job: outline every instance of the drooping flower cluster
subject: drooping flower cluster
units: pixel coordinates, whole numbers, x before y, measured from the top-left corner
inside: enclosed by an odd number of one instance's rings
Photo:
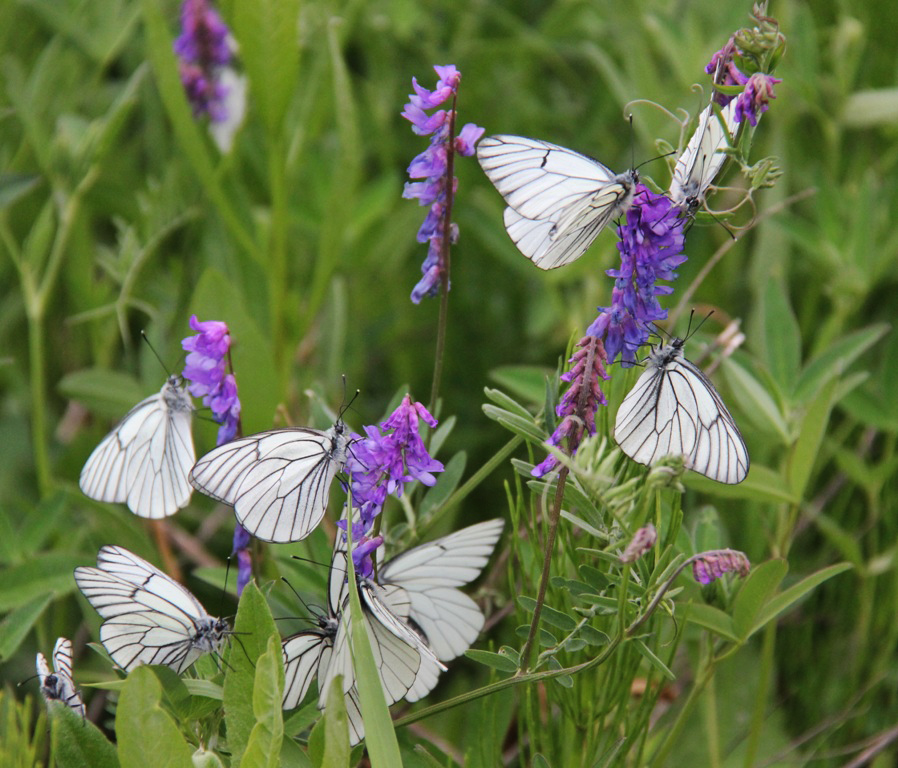
[[[546,444],[559,447],[566,440],[569,454],[573,456],[585,432],[591,436],[596,433],[595,416],[599,406],[608,404],[598,382],[610,378],[605,369],[607,358],[603,342],[596,335],[587,335],[577,343],[578,349],[569,360],[571,367],[560,379],[571,384],[556,407],[556,415],[561,420]],[[546,459],[531,471],[532,476],[540,478],[555,468],[559,461],[550,453]]]
[[[190,327],[198,333],[182,340],[182,347],[188,352],[182,377],[191,382],[188,388],[193,397],[203,397],[203,403],[209,407],[215,420],[221,424],[217,437],[217,445],[221,445],[233,439],[239,429],[241,406],[237,391],[236,377],[231,373],[225,373],[231,340],[227,324],[220,321],[199,321],[194,314],[190,319]],[[237,522],[234,534],[232,552],[237,557],[238,567],[237,591],[239,596],[251,577],[250,534]]]
[[[190,319],[190,327],[198,333],[182,340],[182,347],[189,353],[186,358],[183,377],[191,382],[188,388],[193,397],[203,398],[203,403],[210,408],[214,419],[222,425],[218,431],[217,445],[230,441],[236,435],[241,409],[235,376],[225,372],[227,357],[231,341],[227,324],[219,321],[199,322],[194,314]]]
[[[674,280],[677,275],[674,269],[687,259],[683,253],[685,220],[666,195],[653,193],[639,184],[631,207],[627,210],[625,223],[618,227],[619,242],[617,246],[621,256],[621,268],[608,270],[606,274],[615,278],[611,307],[599,307],[599,315],[586,332],[603,339],[608,361],[614,362],[619,354],[625,365],[635,362],[637,349],[649,339],[651,324],[666,317],[668,312],[661,307],[656,297],[671,294],[674,288],[657,284],[658,280]]]
[[[245,79],[237,75],[231,65],[235,45],[227,26],[208,0],[184,0],[181,9],[181,33],[172,45],[178,57],[181,80],[195,117],[208,116],[213,137],[222,151],[229,151],[234,133],[242,120],[245,109]]]
[[[417,304],[423,298],[437,295],[441,282],[445,279],[448,287],[448,244],[457,242],[458,228],[450,219],[453,198],[457,187],[457,180],[453,174],[454,154],[469,156],[474,154],[476,143],[485,131],[471,122],[467,124],[455,135],[455,101],[461,74],[454,65],[433,67],[440,77],[433,92],[423,87],[413,77],[412,82],[415,93],[409,95],[409,101],[401,115],[411,122],[413,132],[418,135],[431,135],[429,148],[414,158],[408,168],[409,178],[425,180],[405,183],[403,197],[408,199],[417,198],[422,206],[431,207],[417,235],[418,242],[429,243],[427,256],[422,266],[423,276],[411,293],[412,301]],[[453,100],[450,110],[439,110],[430,115],[425,111],[440,106],[449,98]]]
[[[746,555],[739,551],[728,549],[714,550],[702,553],[696,556],[692,563],[693,575],[697,582],[706,585],[730,572],[736,572],[743,578],[747,576],[750,570],[750,563]]]
[[[619,559],[622,564],[632,563],[639,559],[653,548],[657,540],[657,532],[655,526],[651,523],[649,523],[637,530],[629,544],[621,555]]]
[[[437,480],[432,473],[444,471],[443,465],[430,456],[419,432],[421,419],[433,429],[438,423],[421,403],[413,402],[407,394],[401,404],[381,426],[365,426],[366,436],[356,435],[345,468],[349,478],[353,507],[359,511],[359,520],[353,525],[354,561],[360,575],[370,575],[372,553],[382,541],[379,537],[367,538],[375,519],[389,495],[400,498],[407,483],[416,480],[427,486],[433,486]],[[338,524],[345,530],[345,520]]]

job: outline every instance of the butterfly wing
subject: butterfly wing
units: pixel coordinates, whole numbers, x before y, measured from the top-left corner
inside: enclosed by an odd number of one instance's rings
[[[127,671],[140,664],[166,664],[181,673],[207,650],[215,650],[220,642],[220,634],[215,631],[223,623],[209,616],[196,598],[182,586],[146,561],[121,547],[102,547],[98,557],[98,568],[80,567],[75,569],[75,580],[85,597],[106,621],[100,629],[101,642],[117,664]]]
[[[186,478],[195,460],[195,454],[191,429],[193,407],[189,396],[174,377],[170,377],[160,392],[138,403],[104,439],[92,453],[81,472],[80,487],[87,497],[106,502],[126,503],[131,511],[142,517],[156,519],[171,515],[188,503],[193,490]]]
[[[685,466],[718,482],[736,484],[744,480],[749,468],[749,457],[744,441],[731,415],[713,385],[698,368],[682,356],[680,339],[651,355],[646,369],[619,408],[616,418],[614,436],[623,452],[639,463],[650,465],[665,455],[681,455],[685,457]]]
[[[482,140],[477,147],[478,159],[485,173],[509,205],[503,216],[507,231],[521,252],[542,269],[550,269],[566,265],[580,257],[610,220],[622,214],[631,204],[637,178],[634,173],[616,175],[602,164],[584,155],[548,142],[510,135],[496,135]]]
[[[730,145],[730,137],[736,134],[738,126],[734,119],[735,100],[721,110],[725,126],[721,123],[710,104],[700,115],[696,130],[676,163],[669,191],[670,197],[674,204],[694,209],[703,201],[705,192],[721,169],[727,158],[724,150]]]
[[[438,659],[448,661],[462,654],[474,641],[483,627],[484,617],[476,603],[455,587],[469,583],[478,577],[492,553],[504,527],[504,520],[496,519],[471,526],[439,539],[413,548],[386,562],[378,572],[381,583],[397,585],[407,592],[411,605],[409,617],[422,631]]]
[[[239,522],[253,535],[262,540],[282,543],[301,540],[310,534],[320,522],[326,510],[332,481],[345,464],[348,441],[341,424],[324,432],[308,428],[292,428],[271,430],[235,440],[218,447],[200,459],[190,473],[190,481],[199,491],[234,507]]]

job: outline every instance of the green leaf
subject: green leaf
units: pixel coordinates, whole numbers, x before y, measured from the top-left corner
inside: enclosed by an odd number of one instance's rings
[[[504,366],[493,369],[489,373],[490,378],[512,393],[530,403],[541,405],[544,401],[546,389],[546,379],[552,377],[555,373],[554,369],[536,366]]]
[[[477,662],[500,671],[512,673],[517,671],[518,665],[512,660],[506,656],[501,654],[482,650],[470,649],[465,652],[465,656]]]
[[[781,474],[765,466],[752,461],[747,478],[739,485],[730,485],[714,481],[695,472],[686,472],[683,476],[684,484],[689,488],[722,498],[746,499],[760,502],[798,504],[800,500],[792,491]]]
[[[152,670],[145,666],[139,666],[129,673],[121,692],[116,713],[116,734],[119,761],[128,768],[192,768],[192,750],[185,741],[174,721],[161,707],[162,687]]]
[[[11,205],[26,195],[38,186],[42,180],[41,176],[34,174],[10,173],[0,173],[0,210]]]
[[[274,137],[281,133],[287,107],[294,92],[299,72],[299,0],[255,0],[251,2],[238,2],[233,4],[233,32],[240,45],[240,57],[250,81],[250,98],[257,105],[269,136]]]
[[[771,599],[788,570],[788,565],[786,561],[781,559],[774,559],[753,568],[743,584],[735,599],[733,607],[733,621],[736,634],[743,641],[747,640],[756,628],[757,617],[766,603]]]
[[[889,325],[882,323],[870,326],[854,333],[849,334],[837,341],[830,344],[808,364],[804,368],[796,386],[795,397],[800,403],[816,397],[821,387],[832,378],[842,374],[848,367],[852,363],[891,330]]]
[[[755,623],[750,634],[752,634],[786,611],[820,584],[852,568],[851,563],[840,563],[820,570],[788,588],[772,599],[758,612]]]
[[[641,639],[635,638],[633,641],[636,648],[644,658],[648,660],[650,664],[662,674],[670,680],[675,680],[676,676],[645,644]]]
[[[742,411],[757,427],[765,432],[778,435],[783,445],[788,445],[791,441],[789,429],[781,411],[774,400],[757,379],[738,363],[730,357],[723,366],[724,375]]]
[[[486,387],[484,390],[485,395],[497,406],[523,418],[533,418],[527,408],[510,397],[500,390]]]
[[[134,376],[122,372],[98,368],[89,368],[73,372],[63,377],[57,385],[59,393],[64,397],[81,402],[91,413],[117,420],[122,418],[137,402],[150,395]]]
[[[570,616],[544,603],[541,610],[541,620],[557,628],[567,632],[571,632],[576,628],[577,622]],[[522,608],[531,614],[535,610],[536,602],[534,599],[526,596],[519,596],[518,601]]]
[[[336,675],[332,681],[328,698],[328,704],[324,717],[324,725],[325,745],[323,757],[320,765],[330,768],[341,768],[349,766],[350,751],[348,719],[342,687],[343,675]]]
[[[831,517],[821,513],[814,516],[813,521],[821,533],[838,552],[855,567],[863,571],[865,565],[863,551],[855,533],[846,530]]]
[[[0,661],[5,661],[11,658],[42,614],[52,599],[53,595],[45,594],[36,597],[8,614],[0,624]]]
[[[803,498],[814,467],[818,459],[820,448],[826,433],[834,401],[834,394],[839,381],[837,377],[823,385],[808,407],[802,420],[797,440],[791,454],[789,468],[789,480],[791,489],[797,498]]]
[[[250,735],[246,749],[240,762],[241,768],[278,768],[284,734],[282,708],[284,685],[283,654],[279,637],[273,636],[268,638],[268,649],[258,658],[253,691],[253,710],[256,722]]]
[[[390,768],[402,765],[398,744],[368,634],[366,620],[361,607],[354,569],[348,567],[351,626],[350,639],[353,665],[366,734],[365,741],[371,761],[372,768]],[[351,538],[347,557],[351,559],[352,545]]]
[[[116,768],[120,765],[116,748],[96,726],[73,709],[60,702],[51,702],[48,710],[54,731],[55,743],[54,753],[56,765],[62,768]]]
[[[717,634],[723,638],[733,643],[738,643],[739,639],[736,634],[735,626],[732,618],[721,610],[706,604],[697,603],[689,606],[687,621],[703,627]]]
[[[50,594],[60,597],[74,591],[75,585],[72,574],[75,567],[85,564],[83,556],[58,553],[50,553],[37,555],[23,563],[7,568],[0,572],[0,611],[7,611],[20,607],[41,596]]]
[[[764,297],[764,342],[767,365],[775,380],[784,391],[791,392],[798,375],[801,359],[801,338],[799,326],[789,302],[789,298],[782,280],[774,278],[769,278]]]
[[[445,465],[445,471],[436,475],[437,483],[428,490],[420,502],[418,515],[426,520],[431,512],[442,505],[452,494],[456,489],[464,473],[466,465],[466,453],[462,451],[454,455]]]
[[[485,415],[515,433],[539,445],[545,441],[546,436],[542,430],[534,424],[533,417],[526,418],[489,404],[483,404],[482,409]]]
[[[242,592],[233,632],[240,637],[230,641],[225,666],[226,670],[223,691],[223,699],[228,738],[228,745],[232,755],[232,765],[237,766],[247,746],[251,733],[256,723],[254,704],[255,667],[262,655],[267,651],[269,639],[274,637],[280,644],[280,637],[266,600],[252,580]]]

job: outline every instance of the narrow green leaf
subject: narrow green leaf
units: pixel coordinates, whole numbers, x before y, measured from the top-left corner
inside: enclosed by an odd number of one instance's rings
[[[232,755],[232,765],[237,766],[245,751],[252,731],[256,723],[254,708],[254,689],[256,666],[260,657],[266,652],[270,638],[275,638],[280,643],[279,635],[266,600],[252,580],[242,593],[235,622],[234,631],[238,638],[231,639],[226,657],[223,699],[228,738],[228,745]]]
[[[791,454],[789,468],[789,480],[791,489],[796,497],[803,498],[806,489],[819,456],[820,448],[826,433],[834,401],[834,396],[839,380],[838,378],[833,378],[822,387],[805,412],[800,426],[799,435]]]
[[[881,322],[847,335],[835,342],[827,345],[826,349],[805,366],[796,386],[795,397],[797,401],[803,402],[815,397],[826,382],[845,371],[849,365],[861,356],[890,330],[890,325]]]
[[[362,611],[354,569],[347,568],[349,579],[349,594],[351,625],[350,639],[352,652],[353,668],[355,674],[366,735],[366,744],[373,768],[392,768],[402,764],[395,732],[387,705],[368,634],[365,617]],[[347,557],[351,560],[351,539]]]
[[[6,615],[0,625],[0,661],[5,661],[11,658],[42,614],[53,597],[50,593],[38,596]]]
[[[687,621],[703,627],[717,634],[728,641],[735,643],[739,641],[732,618],[721,610],[707,604],[695,603],[689,606]]]
[[[545,397],[546,385],[546,379],[555,376],[554,369],[536,366],[525,366],[505,366],[493,369],[489,373],[489,377],[517,396],[523,398],[526,402],[541,405]]]
[[[846,530],[831,517],[821,513],[814,516],[813,521],[821,533],[832,546],[847,560],[855,567],[862,571],[865,566],[864,555],[860,543],[856,537],[856,533]]]
[[[84,556],[58,553],[50,553],[35,556],[25,562],[0,571],[0,611],[8,611],[24,605],[37,598],[50,593],[60,597],[74,591],[75,585],[72,575],[74,568],[85,563]]]
[[[48,708],[55,739],[55,748],[54,753],[56,765],[62,768],[116,768],[120,765],[116,748],[94,724],[61,702],[51,702]]]
[[[121,691],[116,714],[116,734],[119,761],[128,768],[192,768],[192,749],[188,746],[174,721],[161,707],[162,687],[152,670],[143,665],[130,672]]]
[[[772,620],[778,617],[820,584],[852,568],[851,563],[840,563],[820,570],[783,591],[764,605],[758,613],[750,634],[756,632]]]
[[[250,83],[250,98],[257,104],[269,136],[277,136],[281,131],[287,107],[294,92],[299,70],[299,0],[255,0],[251,2],[238,2],[233,4],[233,31],[240,45],[240,56]]]
[[[426,520],[431,511],[441,506],[452,494],[458,486],[465,470],[467,454],[462,451],[455,454],[445,465],[445,471],[437,475],[437,483],[426,492],[419,506],[418,514]]]
[[[504,672],[516,672],[518,667],[516,663],[508,657],[501,654],[482,650],[470,649],[465,652],[465,656],[477,662],[498,670]]]
[[[532,415],[525,406],[522,405],[500,390],[486,387],[484,390],[485,395],[497,406],[523,418],[532,418]]]
[[[247,746],[240,763],[241,768],[277,768],[280,760],[281,746],[284,736],[282,707],[284,684],[283,655],[279,637],[268,637],[268,649],[258,658],[253,690],[253,710],[256,721],[249,738]]]
[[[544,442],[546,437],[542,430],[535,425],[532,418],[527,419],[505,410],[489,404],[483,404],[482,409],[485,415],[515,433],[535,443],[540,444]]]
[[[348,768],[350,755],[348,719],[342,687],[343,675],[336,675],[332,682],[328,698],[328,704],[324,716],[325,747],[321,765],[330,768]]]
[[[644,658],[663,675],[670,680],[675,680],[676,676],[674,674],[661,659],[656,656],[645,644],[642,640],[637,638],[633,640],[636,648]]]
[[[57,389],[62,396],[82,403],[94,414],[118,420],[137,402],[150,395],[135,377],[126,373],[100,368],[86,368],[66,375],[58,382]]]
[[[774,559],[753,568],[743,584],[735,599],[733,607],[733,621],[736,634],[742,641],[746,641],[756,626],[757,617],[766,603],[771,599],[788,570],[788,565],[786,561],[781,559]]]
[[[801,501],[792,491],[780,473],[753,461],[746,479],[738,485],[728,485],[711,480],[695,472],[686,472],[683,477],[684,484],[689,488],[722,498],[744,499],[768,503],[781,503],[796,504]]]
[[[541,610],[541,619],[547,623],[557,628],[567,632],[573,631],[576,627],[577,621],[570,616],[544,603]],[[519,596],[518,601],[522,608],[531,613],[535,610],[536,602],[534,599],[524,596]]]
[[[764,343],[767,366],[774,379],[783,391],[792,392],[798,375],[801,359],[801,338],[799,326],[792,309],[782,280],[771,277],[768,281],[764,295]]]
[[[723,366],[724,375],[742,411],[756,426],[765,432],[778,435],[783,445],[788,445],[791,441],[788,425],[775,401],[756,378],[730,357]]]
[[[0,210],[12,204],[32,191],[42,180],[41,176],[34,174],[10,173],[0,173]]]

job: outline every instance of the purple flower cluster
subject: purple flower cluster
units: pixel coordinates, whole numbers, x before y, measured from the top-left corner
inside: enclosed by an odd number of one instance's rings
[[[432,473],[444,471],[443,465],[430,456],[419,433],[419,423],[422,419],[429,427],[434,428],[438,423],[421,403],[413,402],[407,394],[401,404],[380,427],[372,426],[365,427],[366,436],[354,435],[355,441],[346,464],[346,471],[349,476],[353,507],[359,510],[360,520],[353,524],[354,551],[353,558],[357,570],[361,576],[370,565],[370,555],[382,541],[379,536],[369,539],[367,535],[388,496],[401,497],[406,484],[415,480],[432,487],[437,480]],[[345,531],[345,520],[337,524]]]
[[[715,85],[720,86],[722,90],[715,89],[714,100],[723,107],[735,98],[737,100],[733,118],[737,122],[748,121],[754,128],[761,113],[766,112],[769,107],[769,101],[775,98],[774,86],[783,81],[760,71],[749,75],[741,71],[736,64],[736,57],[742,57],[734,35],[726,45],[714,54],[705,69],[707,73],[713,75]],[[742,87],[741,92],[735,93],[731,92],[738,86]]]
[[[452,173],[454,153],[469,156],[474,154],[476,143],[485,130],[470,122],[455,136],[455,112],[454,105],[461,74],[454,65],[433,67],[440,77],[433,92],[423,87],[413,77],[412,82],[415,93],[409,95],[409,101],[401,115],[411,122],[413,132],[418,135],[431,135],[429,148],[414,158],[408,168],[410,178],[424,181],[406,182],[402,196],[408,199],[417,198],[422,206],[431,207],[417,235],[418,243],[429,243],[428,254],[422,266],[423,277],[412,291],[411,298],[416,305],[422,298],[436,296],[443,278],[448,282],[446,255],[449,244],[458,241],[458,226],[450,222],[452,201],[457,187],[457,180]],[[440,106],[450,97],[454,100],[450,110],[438,110],[430,115],[425,111]]]
[[[736,572],[743,578],[748,575],[750,568],[750,563],[746,555],[739,551],[727,549],[704,552],[695,556],[692,565],[694,579],[702,584],[708,584],[729,572]]]
[[[216,443],[220,445],[233,439],[237,431],[241,408],[234,374],[225,374],[226,360],[231,342],[227,324],[219,321],[199,322],[194,314],[190,320],[190,327],[198,333],[183,340],[182,347],[188,352],[183,373],[183,377],[191,382],[188,389],[194,397],[203,397],[203,403],[211,409],[213,417],[221,425]]]
[[[605,273],[615,278],[611,307],[599,307],[599,315],[587,330],[587,334],[603,338],[608,361],[613,363],[620,354],[624,364],[633,364],[636,351],[649,337],[651,323],[665,318],[668,312],[662,309],[656,297],[672,293],[672,287],[657,285],[658,280],[674,280],[677,275],[674,269],[687,259],[683,252],[685,219],[666,195],[653,193],[639,184],[632,205],[626,213],[626,222],[617,228],[620,240],[617,245],[621,255],[621,267]]]
[[[227,26],[208,0],[184,0],[181,9],[181,33],[174,43],[174,50],[180,60],[180,76],[195,116],[207,115],[212,122],[224,122],[229,118],[225,103],[229,89],[221,80],[221,71],[230,64],[232,57],[230,34]]]
[[[622,564],[632,563],[639,559],[653,548],[657,540],[657,532],[655,527],[651,522],[637,530],[637,531],[619,559]]]
[[[578,350],[570,357],[571,369],[560,377],[562,381],[570,383],[569,387],[556,407],[556,414],[561,421],[546,444],[559,447],[566,440],[571,457],[575,453],[585,431],[591,436],[596,433],[595,416],[599,406],[608,404],[598,382],[610,378],[605,369],[607,358],[603,342],[596,335],[587,335],[578,342]],[[551,454],[531,471],[532,476],[540,478],[555,468],[559,461]]]

